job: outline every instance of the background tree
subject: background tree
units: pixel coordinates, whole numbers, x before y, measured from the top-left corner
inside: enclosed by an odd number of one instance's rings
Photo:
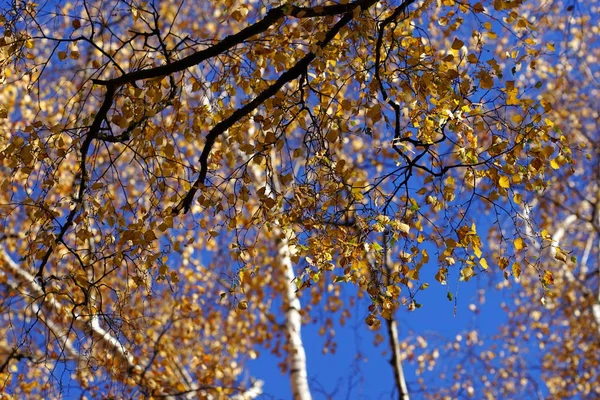
[[[431,281],[468,280],[485,270],[520,277],[529,265],[541,277],[527,284],[545,292],[558,277],[524,247],[548,246],[546,232],[521,221],[523,199],[547,188],[550,171],[576,168],[569,138],[556,132],[549,105],[536,83],[519,77],[535,67],[552,48],[536,39],[533,18],[521,1],[457,2],[358,0],[354,2],[201,2],[193,7],[183,1],[77,1],[43,5],[17,0],[2,10],[2,77],[6,90],[0,95],[3,262],[2,267],[3,359],[4,391],[18,394],[65,395],[65,373],[79,392],[93,397],[124,396],[254,397],[260,393],[260,383],[244,374],[243,363],[259,356],[261,347],[288,359],[281,368],[290,373],[295,398],[309,398],[299,321],[320,324],[328,352],[335,352],[334,323],[347,321],[357,300],[368,299],[367,325],[376,329],[401,307],[419,309],[418,295]],[[489,228],[495,243],[510,246],[500,253],[480,235]],[[491,209],[497,215],[492,224],[481,223],[477,215]],[[347,282],[358,290],[350,300],[341,293]],[[430,259],[438,259],[435,271],[424,271]],[[401,376],[396,362],[398,392],[404,393]],[[301,310],[298,296],[307,296]]]
[[[491,336],[475,331],[466,332],[461,338],[426,350],[431,355],[436,351],[463,361],[452,365],[440,363],[433,374],[441,374],[440,385],[430,392],[425,384],[423,388],[432,398],[444,397],[453,398],[469,392],[486,393],[489,398],[518,396],[527,393],[532,398],[593,398],[599,396],[597,384],[600,363],[597,346],[600,335],[600,255],[599,184],[600,180],[599,77],[598,60],[600,56],[597,33],[598,20],[598,2],[553,2],[528,5],[528,13],[537,26],[536,40],[546,40],[553,53],[537,60],[534,68],[521,72],[519,80],[539,83],[539,98],[544,104],[545,116],[555,124],[555,139],[569,138],[573,152],[553,155],[552,172],[546,178],[548,184],[546,189],[530,193],[523,198],[521,217],[526,251],[534,257],[536,268],[523,268],[519,282],[492,279],[490,284],[510,295],[502,305],[508,319],[496,335]],[[541,268],[552,271],[552,280],[540,275]],[[534,284],[541,279],[551,291],[544,291]],[[557,168],[565,159],[573,162],[569,168]],[[494,234],[488,242],[502,244],[501,238]],[[499,244],[496,251],[503,254],[508,249]],[[482,305],[481,312],[486,313],[486,307]]]

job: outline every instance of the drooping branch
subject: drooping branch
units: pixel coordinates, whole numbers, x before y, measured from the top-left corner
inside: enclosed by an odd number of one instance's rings
[[[46,296],[40,284],[36,281],[35,277],[28,272],[13,260],[3,247],[0,247],[0,254],[8,271],[20,281],[21,285],[27,288],[33,298],[44,299],[43,304],[48,310],[59,315],[65,312],[61,303],[51,296]],[[84,331],[88,329],[92,331],[99,341],[108,347],[117,355],[125,361],[129,370],[135,370],[137,366],[134,362],[133,355],[129,353],[125,346],[117,338],[101,327],[99,323],[92,318],[92,321],[88,326],[82,318],[73,318],[73,325]]]
[[[102,123],[112,104],[115,93],[115,86],[108,86],[106,92],[104,101],[97,114],[91,126],[88,134],[83,142],[80,150],[81,158],[79,163],[81,176],[75,201],[75,206],[68,214],[65,222],[62,226],[53,244],[46,251],[42,259],[35,276],[40,284],[40,289],[45,292],[44,269],[56,245],[62,242],[65,234],[72,226],[76,216],[81,210],[83,206],[83,201],[89,178],[87,170],[87,156],[92,143],[99,133]]]
[[[347,16],[358,7],[365,9],[374,4],[377,0],[359,0],[352,3],[335,5],[308,7],[299,7],[288,4],[271,9],[263,19],[243,29],[239,32],[228,36],[215,44],[181,59],[155,67],[131,72],[109,80],[93,79],[93,83],[107,87],[107,91],[101,108],[95,116],[88,135],[94,138],[98,135],[102,122],[106,119],[108,111],[112,105],[116,91],[121,86],[134,83],[141,80],[146,80],[170,75],[180,72],[222,54],[234,47],[253,37],[266,31],[284,17],[309,18],[340,15],[344,14]],[[329,37],[325,44],[331,40]]]
[[[38,311],[39,318],[48,328],[57,339],[62,338],[61,348],[73,359],[77,359],[79,354],[72,341],[68,336],[70,329],[76,328],[83,332],[91,331],[93,338],[103,345],[123,361],[129,374],[134,376],[143,370],[142,366],[136,363],[133,355],[119,339],[101,326],[98,315],[92,314],[88,322],[84,319],[75,315],[69,321],[67,329],[60,323],[51,318],[51,314],[59,315],[66,314],[71,315],[70,311],[64,309],[63,305],[51,296],[47,296],[41,285],[36,281],[35,277],[13,260],[4,247],[0,245],[0,255],[4,269],[18,280],[18,287],[22,288],[31,298],[41,300]],[[208,388],[193,382],[188,374],[190,380],[186,380],[185,385],[189,388],[188,393],[202,393],[215,388]],[[262,382],[257,380],[249,392],[249,398],[255,398],[260,389]],[[153,389],[147,388],[145,383],[143,379],[138,384],[146,393],[152,393]],[[173,395],[166,394],[165,398],[171,399]]]
[[[127,84],[133,84],[137,81],[172,75],[215,57],[253,37],[266,31],[283,17],[309,18],[340,15],[344,15],[326,35],[325,39],[318,43],[319,48],[326,46],[340,30],[344,26],[352,19],[353,11],[357,9],[362,10],[374,4],[378,0],[359,0],[349,4],[308,7],[300,7],[288,4],[271,9],[264,18],[235,34],[229,35],[214,45],[176,61],[170,61],[160,66],[131,72],[109,80],[91,79],[94,84],[105,86],[106,90],[101,106],[95,115],[82,144],[80,166],[81,178],[77,192],[76,205],[68,214],[65,222],[59,231],[53,245],[49,247],[43,256],[35,276],[40,284],[43,292],[45,290],[44,269],[56,245],[62,241],[65,234],[71,227],[76,216],[83,206],[83,198],[89,178],[87,172],[87,155],[93,141],[101,136],[102,124],[107,120],[109,111],[113,104],[119,88]],[[214,126],[207,135],[205,144],[199,159],[200,167],[199,176],[190,190],[173,210],[173,214],[185,213],[189,210],[195,194],[205,180],[208,167],[208,157],[216,140],[216,138],[275,94],[287,83],[297,78],[317,56],[311,52],[285,73],[271,86],[249,103],[234,112],[231,116]]]
[[[393,147],[400,155],[404,155],[404,152],[400,151],[397,146],[400,140],[408,141],[419,146],[420,141],[415,141],[410,138],[401,138],[400,125],[400,120],[401,106],[399,104],[389,97],[388,93],[382,81],[380,72],[382,68],[381,56],[385,31],[388,26],[396,23],[401,14],[407,13],[408,8],[415,0],[406,0],[396,8],[392,14],[386,18],[379,24],[376,44],[375,49],[375,78],[378,84],[380,92],[384,100],[393,108],[395,116],[395,123]]]

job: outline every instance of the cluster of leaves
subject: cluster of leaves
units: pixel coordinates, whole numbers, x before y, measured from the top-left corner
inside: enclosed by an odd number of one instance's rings
[[[536,96],[545,108],[544,116],[554,124],[553,136],[558,144],[568,138],[570,148],[561,147],[543,156],[551,158],[551,174],[545,175],[545,189],[524,195],[521,202],[520,236],[513,241],[512,246],[528,253],[535,269],[521,263],[519,270],[520,284],[515,287],[511,281],[489,280],[486,296],[481,295],[481,303],[487,298],[494,298],[493,289],[500,290],[507,294],[498,318],[506,321],[495,336],[474,331],[445,343],[431,343],[422,356],[426,359],[435,359],[437,366],[431,370],[440,378],[434,394],[428,391],[432,377],[421,380],[421,386],[433,398],[446,397],[453,398],[465,394],[484,393],[490,398],[521,396],[525,394],[530,398],[571,397],[593,398],[599,395],[596,382],[600,373],[597,342],[600,335],[600,262],[600,222],[599,218],[600,136],[598,109],[600,47],[598,41],[598,2],[552,2],[542,4],[532,3],[525,10],[539,29],[535,40],[546,40],[553,53],[537,59],[534,68],[520,72],[518,80],[525,82],[540,82]],[[512,244],[504,242],[500,232],[492,232],[489,242],[498,255],[504,255]],[[458,364],[450,365],[438,361],[449,356],[461,360]],[[481,304],[473,308],[478,312],[485,312],[486,307]],[[511,45],[508,40],[500,51],[510,51]],[[477,337],[468,343],[463,339],[469,335]],[[543,290],[534,283],[542,281]]]

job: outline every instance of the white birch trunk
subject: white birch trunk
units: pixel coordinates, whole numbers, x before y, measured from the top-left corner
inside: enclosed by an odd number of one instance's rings
[[[306,360],[306,354],[301,335],[301,304],[296,292],[294,266],[291,258],[294,251],[293,246],[290,242],[291,237],[279,227],[279,220],[274,220],[271,229],[273,236],[280,238],[278,245],[278,262],[282,266],[284,274],[284,288],[285,325],[288,341],[288,366],[290,374],[290,383],[294,400],[312,400],[308,379]],[[257,188],[262,186],[261,178],[262,174],[255,163],[248,166],[248,170]],[[270,190],[266,190],[266,195],[270,195]],[[268,183],[265,183],[267,189],[270,187]]]

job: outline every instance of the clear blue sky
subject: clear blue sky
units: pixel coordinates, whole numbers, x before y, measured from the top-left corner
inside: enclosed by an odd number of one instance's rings
[[[316,326],[304,326],[302,332],[307,356],[309,380],[314,399],[323,399],[330,395],[334,398],[351,399],[390,399],[394,386],[393,371],[389,363],[390,357],[386,331],[383,324],[379,332],[387,340],[377,346],[373,345],[374,333],[368,329],[364,321],[367,315],[368,302],[364,301],[355,307],[352,319],[343,327],[336,324],[337,351],[335,355],[322,353],[324,338],[320,336]],[[468,330],[476,328],[483,334],[497,334],[497,328],[506,321],[506,315],[499,307],[500,302],[510,295],[510,291],[494,292],[489,290],[489,277],[485,276],[477,277],[468,282],[459,282],[455,316],[454,311],[455,302],[447,299],[447,288],[455,294],[457,289],[456,280],[452,279],[449,287],[440,285],[433,281],[433,274],[438,268],[433,262],[422,269],[430,272],[429,282],[433,282],[429,288],[421,293],[418,298],[423,305],[421,309],[410,312],[402,307],[396,314],[398,320],[401,340],[421,335],[434,344],[443,343],[445,339],[451,340]],[[289,376],[281,373],[277,365],[282,359],[275,357],[265,350],[258,359],[250,362],[250,375],[265,382],[264,390],[265,398],[282,399],[291,399]],[[487,294],[484,311],[477,314],[469,309],[469,304],[478,304],[478,289],[486,290]],[[405,362],[404,366],[408,384],[415,380],[415,367]],[[346,293],[354,291],[351,285],[347,285]],[[427,378],[435,382],[435,375],[429,374]],[[418,399],[419,395],[413,392],[412,397]],[[356,358],[359,353],[362,357]]]

